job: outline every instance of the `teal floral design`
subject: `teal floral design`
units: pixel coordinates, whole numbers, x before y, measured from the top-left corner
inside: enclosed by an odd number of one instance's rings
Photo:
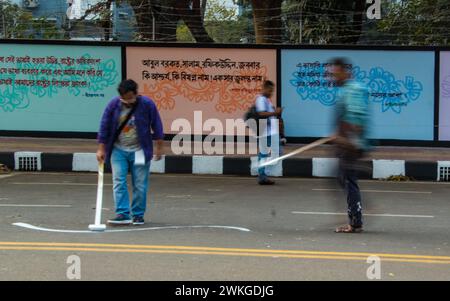
[[[362,83],[368,87],[370,100],[381,105],[381,111],[385,112],[390,110],[396,113],[401,113],[402,109],[414,101],[418,100],[423,90],[423,86],[421,82],[415,80],[413,76],[407,76],[403,79],[396,79],[394,74],[385,70],[381,67],[374,67],[367,71],[363,70],[358,66],[353,66],[352,73],[355,80]],[[314,64],[298,64],[297,70],[292,74],[293,78],[289,81],[296,89],[297,94],[299,95],[301,100],[316,101],[325,106],[332,106],[336,103],[338,95],[338,89],[330,83],[325,65],[317,62]]]
[[[29,107],[31,99],[39,98],[40,99],[52,99],[58,95],[63,90],[67,91],[74,96],[79,96],[84,92],[95,92],[102,91],[108,87],[115,86],[120,76],[117,70],[117,65],[116,61],[112,59],[108,59],[97,64],[76,64],[72,66],[63,65],[59,62],[55,64],[20,63],[0,65],[0,68],[32,69],[45,70],[51,70],[51,75],[43,74],[10,74],[6,73],[0,74],[0,80],[12,79],[12,85],[0,85],[0,107],[3,111],[8,112]],[[67,81],[71,83],[75,81],[86,81],[87,85],[83,87],[75,87],[71,86],[67,87],[55,86],[51,84],[52,80]],[[28,86],[15,84],[16,79],[32,80],[36,82],[40,80],[46,80],[50,81],[50,85],[46,87],[36,85]],[[71,75],[65,75],[63,71],[72,69],[85,71],[84,75],[73,74]],[[87,73],[91,68],[102,71],[101,75],[96,74],[90,75]],[[92,58],[90,54],[85,54],[80,57],[88,59]],[[62,70],[61,74],[55,74],[55,70]],[[80,58],[78,55],[75,59]]]

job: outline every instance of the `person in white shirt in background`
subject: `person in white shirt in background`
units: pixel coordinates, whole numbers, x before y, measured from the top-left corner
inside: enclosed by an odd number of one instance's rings
[[[267,80],[263,83],[262,94],[257,96],[255,107],[260,119],[259,125],[260,124],[258,135],[258,146],[259,150],[258,155],[258,163],[260,164],[262,160],[266,160],[270,156],[271,159],[279,156],[280,150],[279,122],[278,118],[280,118],[282,112],[282,108],[275,108],[270,99],[272,97],[274,89],[274,82]],[[261,185],[273,185],[275,182],[267,178],[266,167],[260,167],[258,170],[258,183]]]

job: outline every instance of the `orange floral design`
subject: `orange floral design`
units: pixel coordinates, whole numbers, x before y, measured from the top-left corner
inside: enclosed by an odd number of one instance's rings
[[[186,100],[198,103],[203,102],[210,102],[217,100],[215,107],[218,112],[225,113],[232,113],[238,110],[244,110],[251,106],[260,90],[262,81],[251,80],[249,83],[246,79],[239,82],[234,81],[215,81],[211,80],[205,81],[200,80],[192,81],[179,78],[175,79],[171,78],[143,84],[143,94],[152,98],[159,109],[170,110],[174,110],[176,103],[176,97],[183,96]],[[233,76],[261,76],[262,80],[266,79],[267,75],[267,68],[264,66],[259,69],[243,69],[237,70],[232,73]],[[204,69],[199,67],[182,69],[170,67],[167,67],[161,70],[162,73],[171,73],[175,72],[179,74],[183,72],[188,74],[205,75]]]
[[[216,110],[223,112],[234,112],[237,110],[245,110],[249,108],[254,102],[257,94],[260,93],[261,89],[262,82],[258,81],[253,81],[249,82],[244,80],[238,83],[234,81],[231,86],[227,88],[219,99],[219,101],[216,105]],[[234,73],[234,75],[245,76],[261,76],[263,82],[267,76],[267,68],[264,66],[259,69],[255,70],[240,70]],[[230,94],[225,96],[224,94]]]

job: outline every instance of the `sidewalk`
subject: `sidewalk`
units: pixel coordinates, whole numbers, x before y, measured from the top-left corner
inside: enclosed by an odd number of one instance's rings
[[[0,137],[0,162],[7,165],[13,169],[21,169],[17,162],[21,154],[17,152],[38,152],[40,164],[36,163],[38,170],[65,171],[96,171],[95,155],[97,144],[95,139],[26,138],[6,137]],[[416,147],[389,147],[383,146],[375,149],[364,158],[364,162],[372,171],[370,178],[380,178],[402,174],[419,179],[436,180],[438,172],[438,161],[450,161],[450,148]],[[235,151],[229,155],[224,151],[229,144],[223,143],[219,149],[223,149],[224,155],[208,155],[208,149],[189,155],[176,155],[171,151],[171,141],[166,141],[164,147],[165,159],[161,162],[155,162],[152,167],[153,172],[193,173],[206,174],[242,174],[246,175],[255,174],[254,168],[249,168],[251,162],[255,161],[255,154],[249,154],[248,144],[239,145],[231,144]],[[272,168],[272,176],[332,176],[332,170],[336,162],[334,158],[333,147],[329,145],[323,145],[295,156]],[[283,148],[285,154],[302,146],[302,144],[289,144]],[[192,153],[196,147],[192,142]],[[239,149],[242,154],[236,154]]]

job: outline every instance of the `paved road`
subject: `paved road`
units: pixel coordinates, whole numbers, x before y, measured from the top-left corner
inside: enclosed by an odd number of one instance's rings
[[[0,280],[66,280],[68,255],[78,255],[81,261],[81,280],[367,280],[366,272],[371,264],[366,262],[369,255],[378,255],[381,259],[381,280],[450,280],[450,184],[425,182],[396,183],[376,181],[362,181],[365,212],[366,232],[362,234],[336,234],[332,232],[336,225],[345,223],[345,200],[331,179],[277,179],[277,186],[257,187],[254,178],[242,177],[175,175],[151,175],[150,208],[145,226],[110,228],[104,233],[83,233],[93,221],[96,190],[96,174],[17,173],[11,176],[0,176]],[[110,175],[107,175],[103,211],[105,219],[113,215]],[[41,228],[31,229],[18,226],[13,223],[21,223]]]

